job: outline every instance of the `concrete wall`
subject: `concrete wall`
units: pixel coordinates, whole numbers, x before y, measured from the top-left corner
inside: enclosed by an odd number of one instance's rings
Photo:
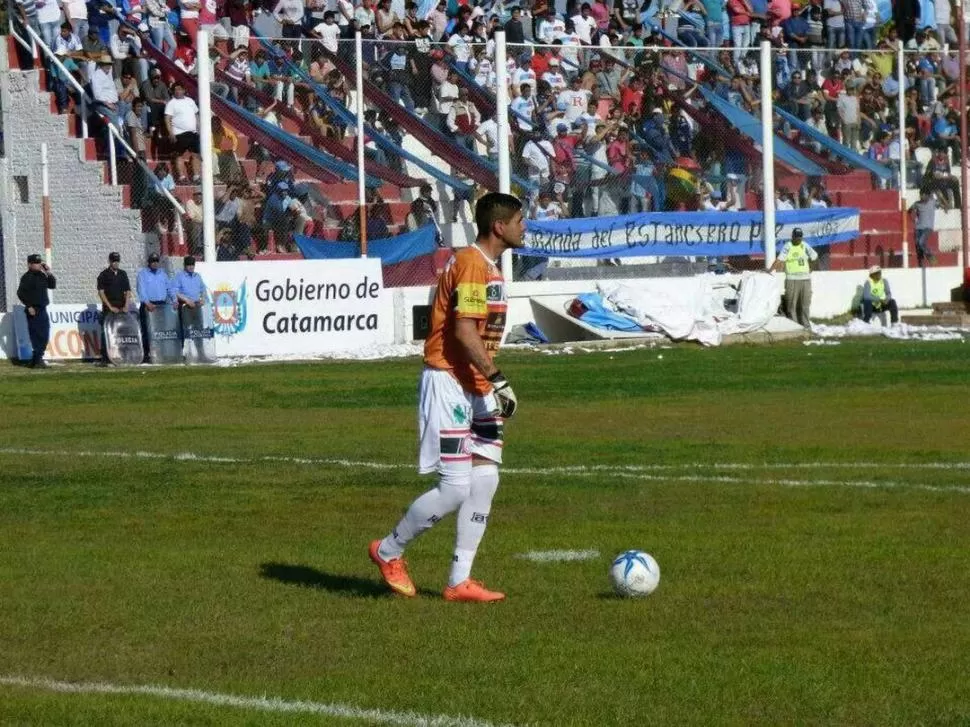
[[[84,141],[68,136],[67,116],[58,116],[50,112],[50,94],[39,90],[38,71],[10,71],[6,43],[0,43],[0,100],[2,104],[5,156],[0,162],[0,208],[3,235],[0,254],[0,277],[4,281],[0,310],[11,310],[16,301],[16,290],[20,276],[26,271],[26,256],[31,253],[43,253],[41,158],[41,143],[47,142],[52,213],[53,269],[58,279],[57,302],[92,302],[96,300],[96,277],[106,264],[109,251],[120,251],[123,265],[133,274],[147,256],[148,245],[142,232],[140,212],[122,207],[122,188],[103,184],[104,164],[84,160]]]
[[[535,297],[554,307],[561,307],[562,301],[578,294],[596,290],[596,281],[579,281],[521,282],[509,285],[509,327],[534,321],[534,313],[530,300]],[[816,272],[813,276],[813,297],[811,313],[814,318],[828,318],[847,313],[856,302],[866,277],[865,271]],[[394,339],[396,343],[410,342],[414,337],[413,306],[424,306],[431,302],[433,287],[423,286],[393,289],[394,319]],[[894,269],[885,273],[901,309],[923,308],[923,271]],[[926,271],[926,300],[930,303],[950,300],[950,290],[962,283],[962,269],[955,267],[930,269]],[[0,314],[0,351],[9,358],[15,355],[16,348],[13,336],[12,313]],[[784,276],[776,275],[779,285],[783,285]],[[637,279],[623,281],[635,287]],[[740,276],[725,276],[736,282]],[[656,284],[659,279],[653,278],[650,283]]]
[[[962,269],[957,267],[926,268],[925,305],[924,299],[923,271],[919,269],[889,269],[884,274],[901,309],[918,309],[936,302],[950,301],[950,290],[962,284]],[[866,271],[829,271],[813,273],[813,293],[811,316],[817,320],[841,315],[857,307],[867,275]],[[509,287],[509,312],[508,327],[532,321],[534,314],[529,300],[534,297],[558,304],[563,295],[575,296],[580,293],[596,291],[596,280],[564,280],[562,281],[512,283]],[[411,340],[413,335],[412,306],[429,304],[430,289],[426,287],[400,288],[395,291],[395,340],[399,342]],[[784,275],[776,274],[777,283],[783,288]],[[621,281],[636,287],[637,279]],[[725,276],[736,281],[741,276]]]

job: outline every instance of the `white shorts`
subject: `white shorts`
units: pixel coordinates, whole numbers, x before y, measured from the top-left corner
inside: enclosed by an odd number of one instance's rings
[[[495,397],[491,392],[483,396],[466,392],[450,372],[426,367],[422,372],[419,385],[419,474],[471,471],[473,454],[500,464],[502,460],[503,423]]]

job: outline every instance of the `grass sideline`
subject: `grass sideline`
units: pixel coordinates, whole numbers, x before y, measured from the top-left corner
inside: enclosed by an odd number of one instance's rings
[[[968,380],[965,343],[850,342],[831,347],[680,347],[574,355],[502,354],[501,363],[520,397],[521,412],[508,426],[507,466],[475,575],[510,593],[508,602],[484,609],[442,602],[454,529],[450,519],[416,542],[408,557],[422,597],[409,602],[387,596],[365,554],[368,540],[385,532],[413,496],[431,482],[414,475],[417,360],[100,371],[74,365],[43,373],[0,367],[0,530],[0,674],[125,685],[150,684],[253,697],[266,695],[396,713],[467,716],[492,723],[563,725],[718,724],[970,724],[970,620],[965,619],[970,531]],[[54,693],[0,685],[0,724],[372,724],[361,720],[171,702],[152,696]],[[622,601],[609,595],[606,572],[610,556],[632,546],[655,554],[663,574],[658,592],[643,601]],[[538,564],[516,557],[529,550],[597,549],[600,559]],[[217,462],[184,458],[186,452],[231,460]],[[139,451],[172,457],[112,457]],[[360,466],[367,462],[402,465],[388,470]]]

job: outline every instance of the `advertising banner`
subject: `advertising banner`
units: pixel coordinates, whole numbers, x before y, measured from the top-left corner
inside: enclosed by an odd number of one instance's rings
[[[381,260],[377,258],[361,259],[198,263],[196,268],[206,285],[211,305],[212,327],[219,356],[315,355],[393,343],[393,303],[382,282]]]
[[[50,340],[44,357],[48,360],[79,359],[98,359],[101,351],[101,335],[100,310],[95,304],[54,304],[47,307],[51,323],[51,331]],[[32,353],[32,347],[30,342],[25,309],[20,305],[14,307],[14,326],[17,345],[17,357],[21,360],[30,360]]]

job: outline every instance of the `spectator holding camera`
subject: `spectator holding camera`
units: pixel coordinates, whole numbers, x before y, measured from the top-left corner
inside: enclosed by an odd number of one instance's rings
[[[18,298],[25,308],[29,335],[32,348],[32,357],[28,367],[35,368],[48,368],[43,358],[49,340],[50,330],[50,320],[46,309],[49,304],[48,290],[56,288],[56,280],[50,269],[43,261],[39,254],[30,254],[27,259],[28,269],[21,278],[17,293]]]

